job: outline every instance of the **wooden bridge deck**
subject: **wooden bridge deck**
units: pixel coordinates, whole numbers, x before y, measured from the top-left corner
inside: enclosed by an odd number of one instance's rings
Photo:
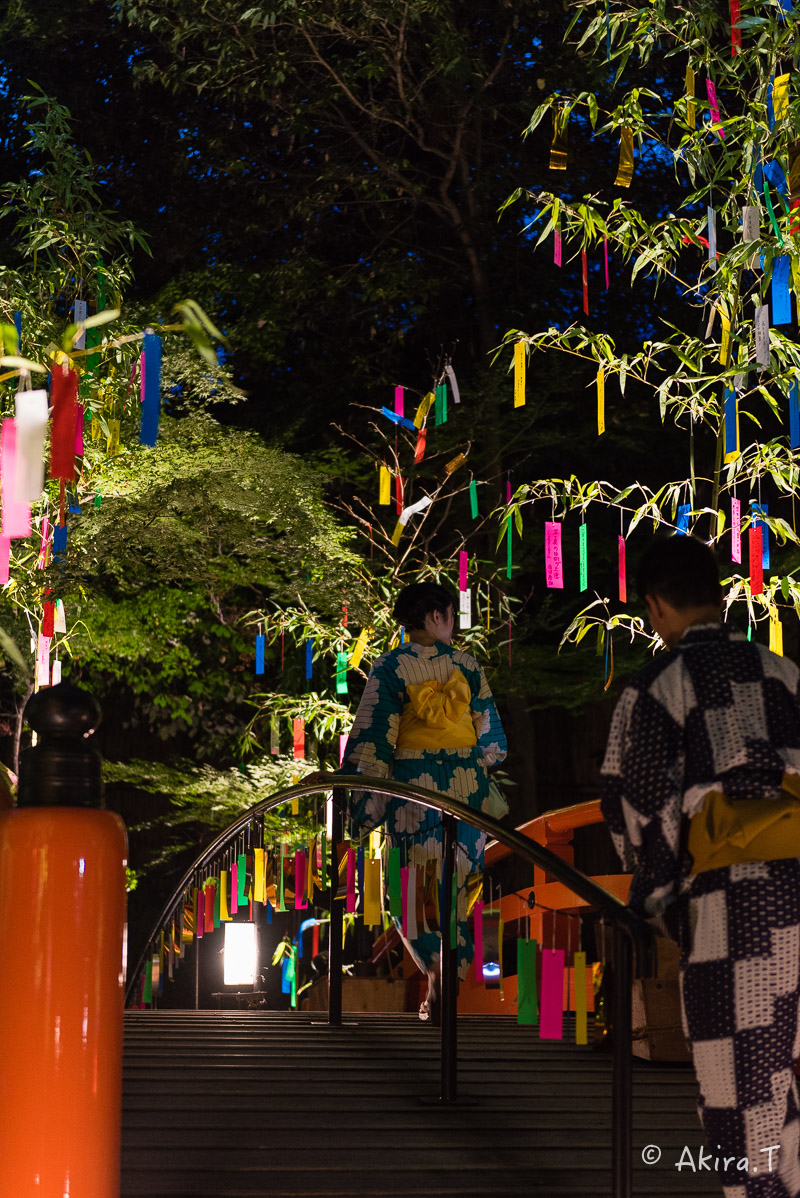
[[[459,1017],[459,1094],[475,1101],[449,1108],[420,1101],[438,1095],[439,1034],[410,1015],[359,1015],[340,1029],[314,1023],[312,1014],[192,1011],[126,1013],[123,1099],[122,1194],[231,1198],[248,1196],[338,1198],[408,1194],[416,1198],[513,1196],[568,1198],[610,1195],[611,1059],[606,1055],[565,1043],[540,1042],[537,1029],[518,1027],[512,1017],[464,1016]],[[695,1083],[691,1068],[634,1064],[634,1194],[681,1198],[722,1194],[714,1174],[674,1168],[686,1144],[695,1159],[704,1142],[695,1107]],[[647,1167],[641,1161],[642,1148],[652,1143],[662,1148],[661,1162]]]

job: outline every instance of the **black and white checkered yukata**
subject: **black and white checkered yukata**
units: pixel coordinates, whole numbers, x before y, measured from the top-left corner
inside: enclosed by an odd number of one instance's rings
[[[686,848],[689,822],[711,790],[721,791],[729,798],[778,798],[783,774],[800,774],[800,672],[793,663],[758,646],[724,625],[691,626],[675,649],[660,655],[627,686],[615,710],[604,764],[602,810],[624,867],[633,871],[629,904],[643,916],[675,915],[681,949],[681,990],[684,1031],[690,1044],[700,1089],[699,1112],[726,1198],[793,1198],[800,1193],[800,1116],[793,1062],[800,1052],[800,861],[796,858],[726,866],[691,876],[692,859]]]

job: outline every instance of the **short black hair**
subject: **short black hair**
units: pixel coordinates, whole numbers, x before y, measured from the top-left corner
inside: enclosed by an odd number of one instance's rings
[[[446,617],[451,609],[456,610],[455,594],[447,588],[433,582],[424,582],[409,585],[403,588],[398,595],[392,612],[396,620],[408,630],[418,631],[424,629],[426,615],[437,612]]]
[[[717,558],[711,547],[693,536],[675,534],[654,539],[642,554],[638,564],[636,583],[638,596],[642,602],[648,594],[662,598],[678,610],[696,606],[716,606],[722,603],[722,595]]]

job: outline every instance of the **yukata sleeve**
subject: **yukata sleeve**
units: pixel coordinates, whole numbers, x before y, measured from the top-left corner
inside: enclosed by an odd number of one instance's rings
[[[502,762],[507,754],[507,745],[506,736],[494,700],[483,670],[479,666],[476,684],[473,689],[472,708],[472,716],[478,741],[478,745],[489,768]]]
[[[601,809],[624,869],[634,872],[628,903],[638,914],[648,917],[662,914],[678,896],[680,873],[680,842],[683,765],[683,729],[662,703],[651,694],[634,687],[627,687],[614,712],[602,774]]]
[[[378,660],[369,675],[347,743],[340,772],[365,774],[382,779],[389,778],[399,729],[403,701],[402,685],[394,668],[394,660],[387,655]],[[366,791],[352,791],[350,801],[350,814],[353,825],[359,831],[371,831],[385,820],[387,797]]]

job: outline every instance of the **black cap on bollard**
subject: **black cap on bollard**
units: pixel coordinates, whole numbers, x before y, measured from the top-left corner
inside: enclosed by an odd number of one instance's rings
[[[99,724],[101,716],[99,706],[90,694],[68,683],[61,683],[56,686],[42,690],[32,696],[26,705],[24,719],[37,732],[38,744],[21,752],[20,761],[17,807],[47,806],[103,807],[102,761],[99,752],[90,745],[90,738]]]

